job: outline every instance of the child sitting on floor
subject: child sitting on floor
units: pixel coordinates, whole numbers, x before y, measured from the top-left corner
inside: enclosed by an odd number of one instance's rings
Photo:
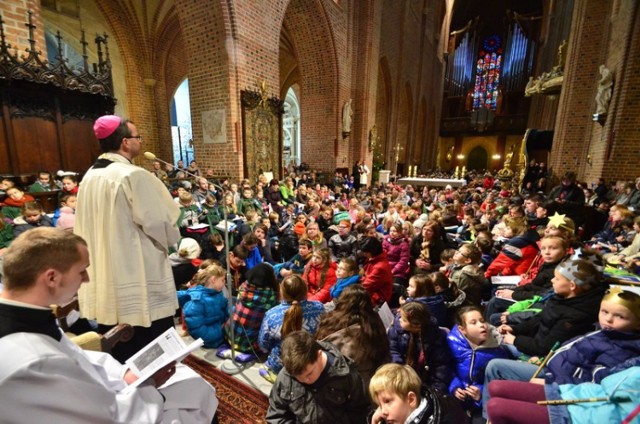
[[[387,334],[393,363],[408,364],[417,371],[426,385],[444,392],[447,392],[451,380],[450,353],[444,333],[439,329],[436,321],[431,319],[429,311],[420,302],[411,302],[403,304]]]
[[[456,364],[453,379],[449,387],[449,393],[459,400],[470,416],[480,415],[481,404],[481,394],[483,389],[485,368],[491,359],[508,357],[507,352],[500,346],[496,329],[485,321],[480,308],[473,306],[462,308],[459,312],[457,318],[458,323],[447,336],[448,343]]]
[[[541,313],[521,323],[512,326],[502,325],[499,329],[500,333],[505,335],[503,341],[510,348],[511,354],[515,357],[525,355],[542,357],[548,353],[556,342],[561,343],[591,330],[598,317],[597,312],[599,304],[605,289],[602,280],[602,257],[593,250],[577,250],[574,255],[557,266],[552,283],[555,294],[546,303]]]
[[[481,257],[481,253],[477,246],[470,244],[463,244],[455,253],[453,257],[453,264],[450,268],[450,273],[449,278],[451,282],[455,283],[460,290],[465,292],[467,302],[479,307],[484,297],[489,297],[490,288],[489,283],[485,277],[480,265]]]
[[[565,257],[569,250],[569,244],[567,240],[559,236],[545,236],[540,243],[540,253],[542,261],[534,279],[527,284],[515,286],[514,288],[502,289],[497,290],[494,297],[488,303],[485,308],[486,316],[492,325],[499,325],[500,318],[500,314],[506,310],[516,301],[531,299],[536,295],[543,296],[552,290],[552,281],[555,268]]]
[[[283,367],[281,359],[281,340],[293,331],[304,330],[312,334],[316,331],[321,316],[324,312],[324,306],[319,301],[307,301],[307,294],[308,290],[305,282],[299,275],[293,274],[284,278],[280,285],[280,291],[281,303],[267,311],[263,320],[258,339],[261,350],[269,355],[263,366],[258,373],[268,381],[274,383],[278,373]]]
[[[358,283],[360,279],[358,272],[359,269],[355,260],[351,258],[344,258],[339,263],[336,270],[337,283],[329,289],[332,299],[336,299],[346,287]],[[334,305],[334,301],[325,304],[325,310],[332,310]]]
[[[416,301],[422,303],[436,320],[439,326],[444,327],[449,327],[447,308],[444,302],[444,298],[440,295],[436,294],[431,276],[427,274],[416,274],[409,279],[407,290],[407,298],[400,297],[400,304],[402,305],[408,302]]]
[[[2,214],[7,218],[12,220],[19,216],[22,211],[22,207],[28,202],[33,202],[36,200],[30,195],[26,194],[21,190],[14,186],[12,186],[6,189],[6,197],[3,201]]]
[[[22,214],[14,219],[13,223],[14,225],[13,231],[15,239],[24,232],[39,227],[52,227],[53,225],[50,217],[45,214],[41,205],[37,202],[26,202],[22,207]]]
[[[464,414],[451,397],[441,394],[422,385],[422,381],[416,372],[409,365],[387,364],[379,368],[373,376],[369,385],[369,393],[377,408],[369,421],[371,424],[400,423],[424,424],[445,422],[462,423],[466,421]]]
[[[77,196],[75,195],[70,194],[62,196],[60,203],[60,208],[54,212],[53,223],[55,227],[64,229],[69,230],[73,230],[75,223],[75,211],[77,200]]]
[[[307,284],[309,292],[308,295],[308,300],[316,300],[325,303],[329,302],[331,298],[330,290],[337,281],[336,272],[336,264],[331,261],[331,252],[327,247],[314,250],[311,260],[306,266],[303,274],[303,278]]]
[[[449,323],[446,328],[450,328],[454,321],[458,311],[462,306],[466,304],[466,295],[464,291],[459,290],[456,284],[451,282],[442,272],[435,272],[428,275],[433,284],[436,295],[442,296],[445,305],[447,309],[447,318],[445,322]]]
[[[222,327],[229,317],[229,310],[227,300],[222,292],[225,284],[225,269],[218,265],[214,264],[205,269],[201,270],[194,275],[192,282],[196,284],[187,290],[177,291],[179,305],[183,309],[184,317],[189,334],[195,339],[203,338],[205,348],[218,348],[224,340]]]
[[[179,200],[180,216],[178,220],[178,224],[180,232],[183,237],[188,237],[187,228],[199,223],[200,211],[197,204],[193,201],[193,197],[191,193],[185,191],[180,193]]]
[[[62,187],[58,195],[58,201],[60,205],[64,195],[77,195],[79,189],[77,177],[75,173],[71,173],[67,172],[59,171],[57,175],[61,176]]]
[[[234,306],[232,320],[229,320],[225,326],[226,342],[231,343],[231,325],[233,325],[236,355],[236,359],[241,362],[247,362],[255,359],[259,350],[258,338],[261,325],[266,311],[277,305],[278,301],[277,295],[279,287],[272,267],[265,263],[260,263],[247,272],[247,281],[241,284],[239,288],[236,302]],[[227,345],[218,350],[217,355],[222,358],[230,357],[230,351]]]

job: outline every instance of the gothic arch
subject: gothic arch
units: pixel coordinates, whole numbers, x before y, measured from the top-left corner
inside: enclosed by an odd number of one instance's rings
[[[339,137],[335,129],[342,126],[338,123],[341,121],[338,88],[338,75],[335,42],[326,13],[325,6],[320,2],[310,2],[306,0],[291,0],[286,9],[283,21],[283,30],[294,49],[299,75],[302,148],[302,161],[307,162],[311,167],[326,168],[334,168],[336,164],[333,146],[329,142]],[[327,120],[334,121],[329,124]]]
[[[294,41],[286,25],[283,25],[280,35],[279,48],[279,63],[280,85],[280,98],[285,99],[288,91],[292,86],[300,84],[300,70]],[[299,95],[299,92],[295,94]]]

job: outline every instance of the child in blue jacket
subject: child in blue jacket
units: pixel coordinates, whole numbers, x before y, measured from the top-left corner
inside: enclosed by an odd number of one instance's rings
[[[183,310],[184,318],[189,334],[195,339],[202,338],[205,348],[217,348],[224,342],[223,326],[229,317],[228,301],[222,292],[225,284],[225,270],[219,265],[214,264],[197,272],[192,281],[193,286],[187,290],[182,290],[177,292],[179,304]]]
[[[447,307],[445,303],[444,297],[436,293],[432,278],[429,274],[415,274],[409,280],[407,290],[407,296],[406,301],[402,296],[400,299],[400,304],[416,301],[422,304],[427,308],[431,315],[437,322],[438,326],[449,328],[451,323],[449,321]]]
[[[492,359],[509,357],[506,350],[501,347],[497,338],[497,330],[486,322],[479,307],[471,306],[461,308],[458,314],[458,323],[446,337],[455,362],[454,375],[449,387],[450,394],[460,401],[464,409],[472,415],[479,414],[482,406],[481,396],[483,388],[486,366]]]

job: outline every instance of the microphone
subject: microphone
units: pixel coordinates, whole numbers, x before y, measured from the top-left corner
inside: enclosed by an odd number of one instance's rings
[[[157,160],[162,163],[168,165],[172,165],[170,166],[175,167],[174,165],[163,160],[158,158],[154,153],[148,151],[143,154],[143,155],[147,160],[152,161]],[[198,176],[187,171],[183,169],[182,169],[178,172],[182,172],[196,179],[203,178],[205,177]]]

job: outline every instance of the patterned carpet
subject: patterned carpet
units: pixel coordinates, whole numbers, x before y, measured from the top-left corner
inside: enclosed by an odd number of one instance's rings
[[[220,371],[209,363],[205,361],[190,355],[182,361],[209,382],[216,388],[217,397],[220,403],[218,409],[219,424],[245,424],[264,423],[267,409],[268,409],[268,397],[261,393],[243,384],[235,378]]]

